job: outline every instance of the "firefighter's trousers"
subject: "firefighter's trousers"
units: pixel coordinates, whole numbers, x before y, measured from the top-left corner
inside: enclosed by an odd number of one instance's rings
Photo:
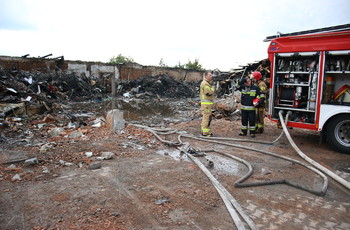
[[[257,108],[256,109],[256,114],[257,118],[256,122],[257,130],[259,130],[259,132],[262,132],[264,129],[264,124],[265,110],[264,106],[262,106]]]
[[[212,119],[212,114],[213,104],[201,104],[202,119],[201,128],[201,134],[203,135],[207,135],[211,134],[210,124]]]
[[[242,125],[241,131],[243,134],[247,134],[248,128],[248,123],[249,125],[250,134],[255,134],[255,129],[256,117],[256,113],[255,109],[253,110],[246,110],[242,109],[241,111]]]

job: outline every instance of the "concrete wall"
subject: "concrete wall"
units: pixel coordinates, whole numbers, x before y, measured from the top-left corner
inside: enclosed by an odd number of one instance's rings
[[[141,76],[155,76],[165,74],[166,74],[175,78],[174,79],[181,81],[200,81],[203,77],[203,71],[188,70],[177,68],[167,68],[163,67],[147,66],[143,66],[135,64],[125,64],[120,67],[121,79],[124,80],[132,80],[136,79]]]
[[[96,62],[70,61],[64,60],[63,57],[55,59],[35,58],[12,57],[6,56],[0,56],[0,66],[7,70],[36,71],[45,73],[54,71],[57,69],[68,72],[73,72],[77,74],[83,74],[88,77],[97,78],[101,78],[113,76],[118,80],[133,80],[143,76],[154,76],[164,74],[171,76],[180,81],[192,81],[196,82],[201,80],[203,76],[203,72],[201,71],[188,70],[176,68],[167,68],[151,66],[144,66],[134,63],[115,65],[106,63]]]

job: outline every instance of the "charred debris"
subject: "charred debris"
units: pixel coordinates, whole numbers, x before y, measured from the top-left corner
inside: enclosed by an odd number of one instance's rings
[[[71,102],[87,101],[98,102],[105,100],[111,99],[111,79],[91,77],[87,77],[83,74],[68,73],[58,70],[48,73],[44,73],[36,71],[22,71],[18,69],[5,69],[0,66],[0,127],[4,128],[6,122],[18,117],[25,119],[34,115],[49,114],[63,109],[62,105]],[[123,98],[155,99],[166,98],[196,98],[199,94],[199,88],[200,82],[191,82],[179,81],[166,74],[155,76],[142,76],[133,81],[121,80],[116,83],[116,97]],[[228,72],[222,72],[218,70],[213,71],[214,77],[214,83],[217,89],[217,99],[224,98],[233,93],[233,86],[236,80],[256,70],[260,71],[268,83],[270,62],[266,59]]]

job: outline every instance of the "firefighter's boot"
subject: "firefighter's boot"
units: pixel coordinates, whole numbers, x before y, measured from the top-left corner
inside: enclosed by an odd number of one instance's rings
[[[255,128],[251,128],[253,129],[250,129],[250,137],[255,138]]]
[[[245,132],[243,131],[242,130],[239,134],[239,136],[246,136],[247,134],[246,130]]]
[[[202,136],[207,137],[213,137],[213,133],[209,132],[211,133],[206,134],[202,134]]]

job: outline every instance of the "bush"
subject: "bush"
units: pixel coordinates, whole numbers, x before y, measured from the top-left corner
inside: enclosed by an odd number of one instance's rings
[[[109,63],[112,64],[120,64],[128,63],[132,63],[136,62],[132,59],[134,58],[124,56],[121,54],[120,53],[117,57],[113,56],[114,57],[110,58]]]
[[[198,70],[204,70],[201,64],[199,64],[199,60],[198,59],[194,59],[196,60],[194,61],[193,62],[189,60],[187,64],[185,64],[185,69]]]

